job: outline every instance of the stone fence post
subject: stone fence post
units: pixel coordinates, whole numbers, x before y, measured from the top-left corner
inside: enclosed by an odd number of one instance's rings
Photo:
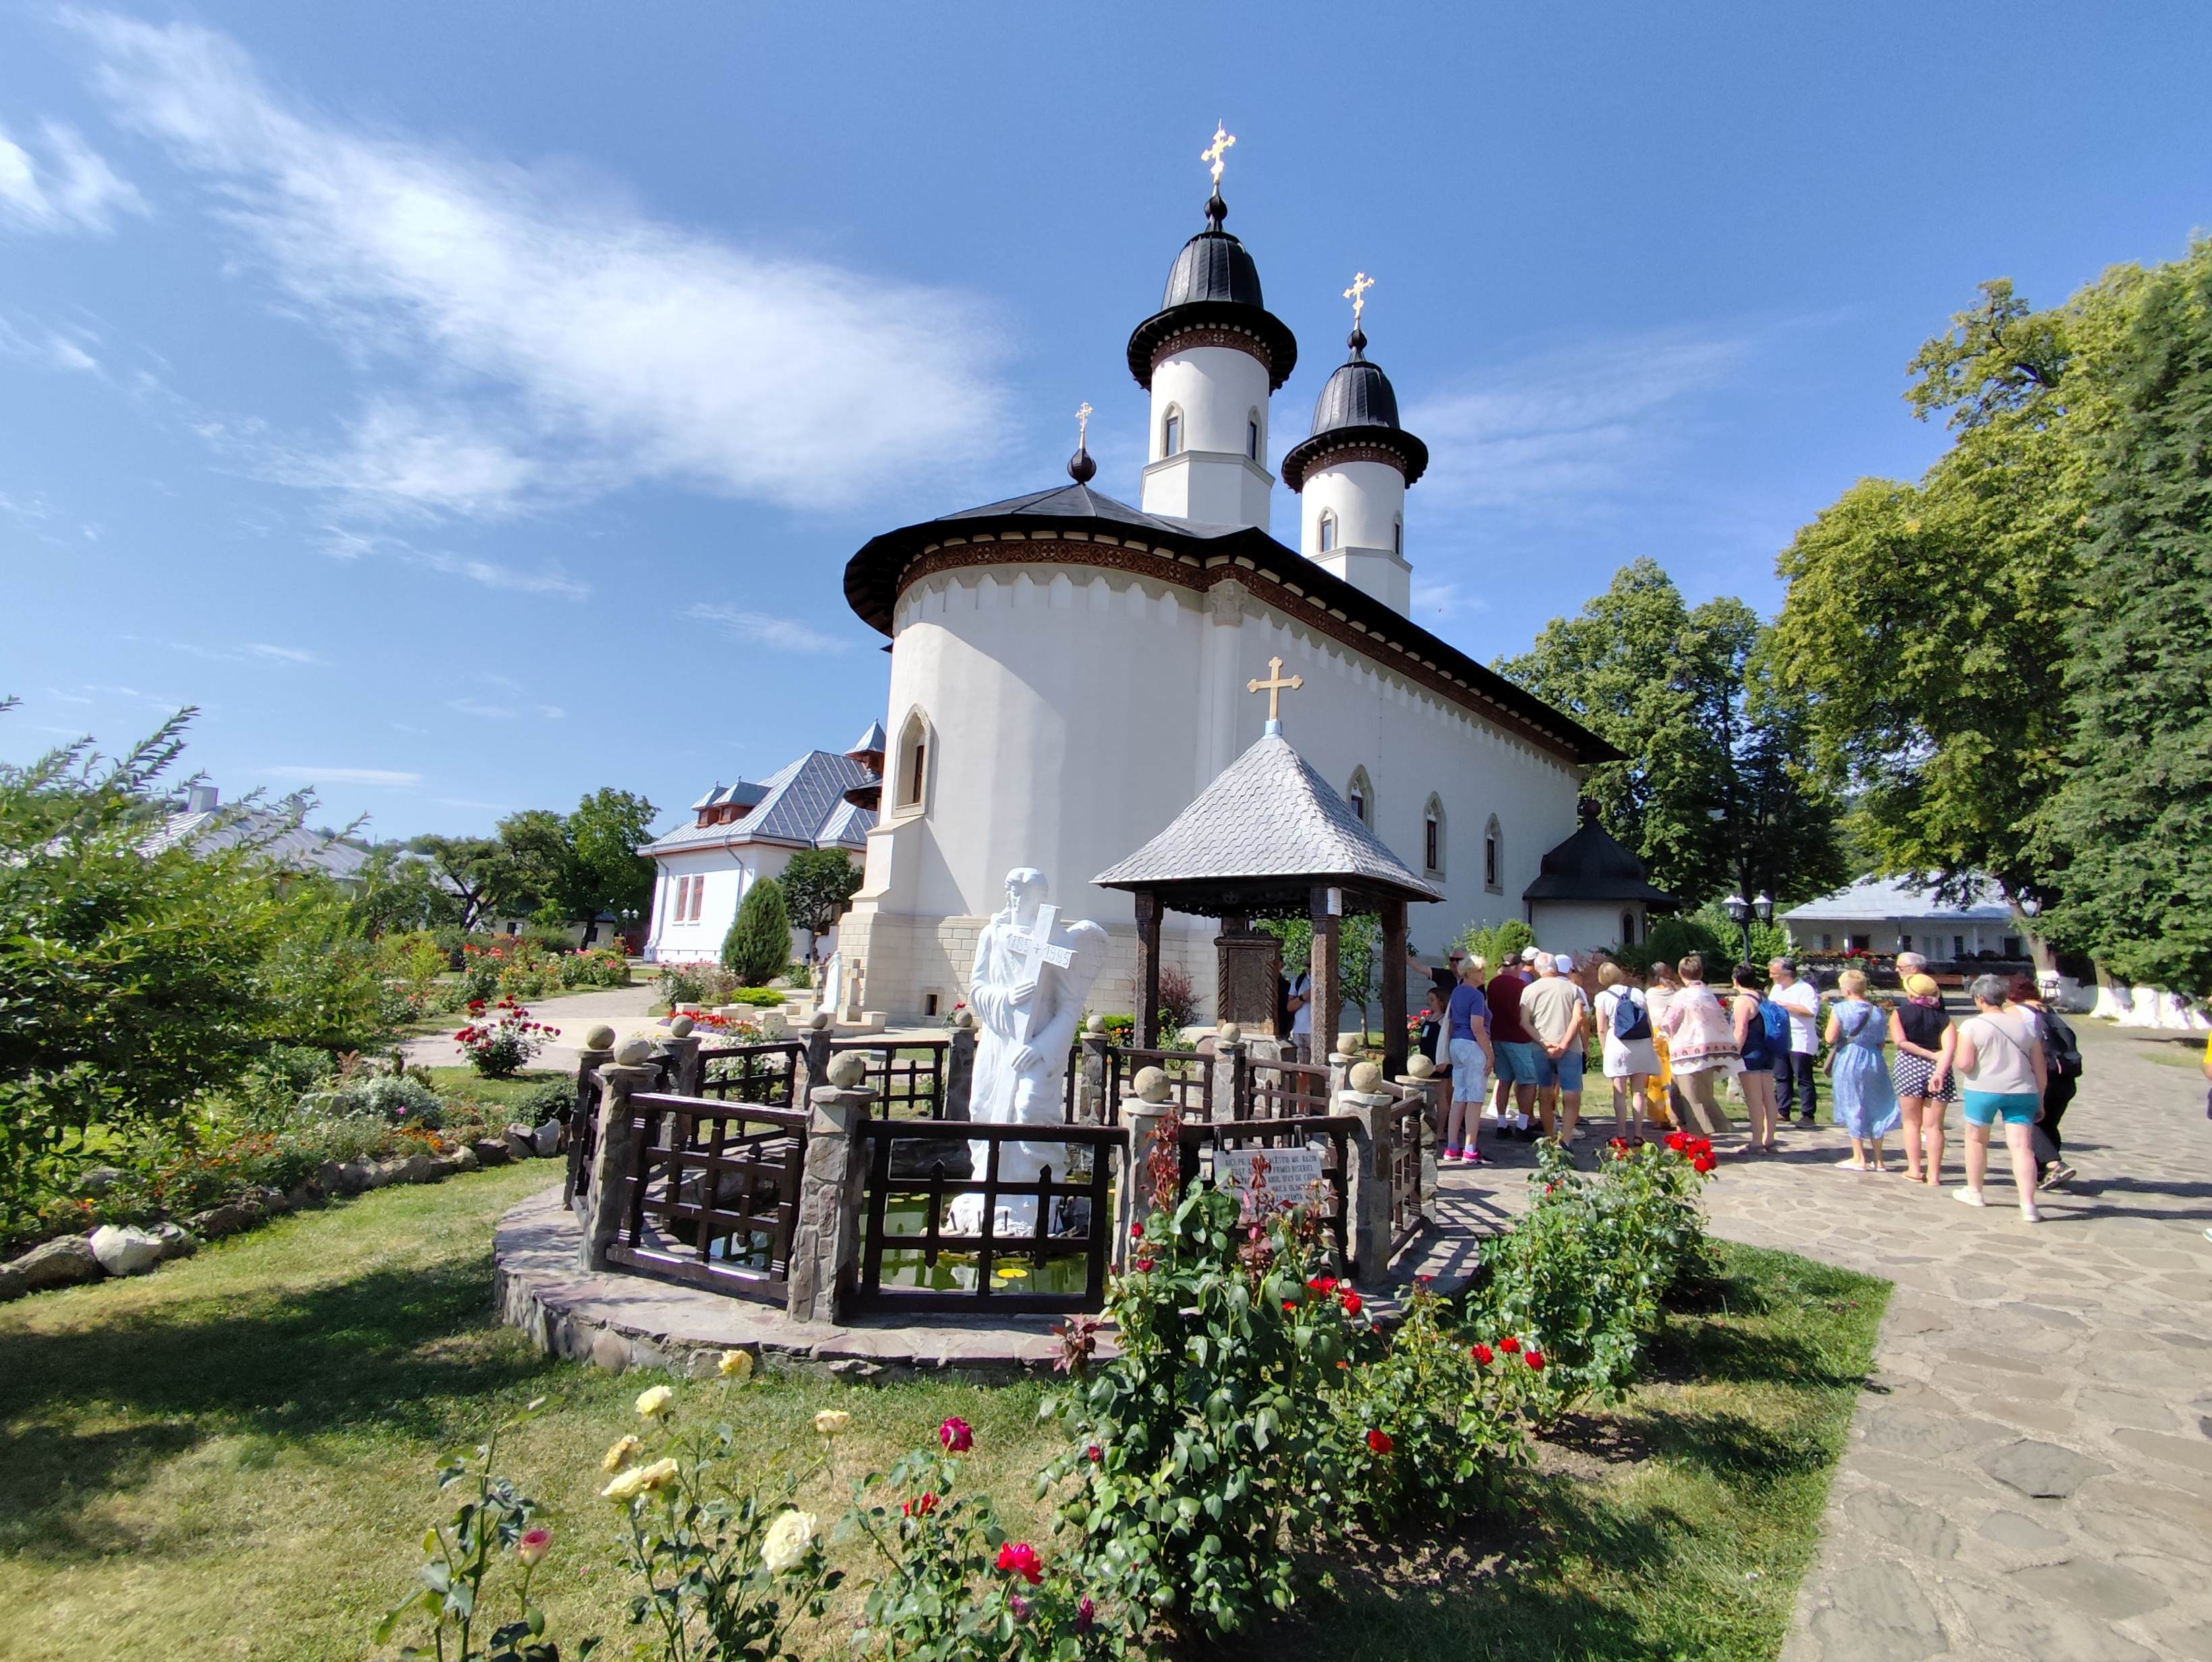
[[[1108,1053],[1111,1042],[1105,1030],[1103,1017],[1094,1013],[1088,1018],[1080,1039],[1080,1073],[1077,1082],[1076,1117],[1080,1123],[1103,1123],[1107,1105]]]
[[[1245,1088],[1247,1050],[1239,1024],[1232,1022],[1221,1025],[1209,1065],[1212,1070],[1211,1092],[1212,1119],[1216,1123],[1226,1123],[1236,1119],[1238,1093]]]
[[[567,1129],[568,1157],[562,1202],[572,1208],[575,1206],[579,1181],[586,1175],[596,1145],[596,1129],[601,1098],[599,1070],[613,1060],[614,1029],[604,1024],[593,1026],[585,1036],[575,1081],[575,1091]]]
[[[1114,1246],[1117,1261],[1126,1257],[1128,1241],[1153,1208],[1151,1163],[1156,1152],[1166,1148],[1174,1135],[1170,1124],[1175,1112],[1169,1083],[1163,1070],[1149,1067],[1139,1070],[1133,1082],[1136,1094],[1125,1098],[1120,1105],[1120,1120],[1127,1138],[1127,1164],[1122,1187],[1122,1215]],[[1180,1160],[1179,1148],[1167,1150]]]
[[[1435,1064],[1418,1050],[1408,1059],[1407,1072],[1396,1081],[1402,1095],[1409,1097],[1418,1091],[1425,1099],[1420,1181],[1424,1217],[1427,1216],[1427,1197],[1435,1193],[1437,1178],[1437,1156],[1446,1125],[1446,1082],[1435,1077]]]
[[[658,1042],[657,1050],[665,1061],[668,1077],[667,1089],[670,1093],[694,1098],[700,1094],[702,1064],[699,1056],[702,1043],[690,1017],[678,1014],[671,1020],[667,1036]]]
[[[793,1105],[804,1107],[810,1102],[812,1091],[827,1085],[835,1018],[828,1012],[818,1011],[809,1018],[802,1032],[803,1051],[793,1060],[797,1074],[793,1082]]]
[[[1383,1087],[1379,1067],[1364,1061],[1348,1069],[1347,1088],[1335,1098],[1337,1113],[1352,1116],[1358,1123],[1348,1141],[1351,1169],[1346,1175],[1346,1196],[1350,1208],[1346,1231],[1347,1247],[1352,1259],[1351,1271],[1356,1283],[1364,1288],[1378,1287],[1385,1282],[1392,1240],[1390,1167],[1394,1148],[1389,1114],[1398,1097]]]
[[[580,1258],[582,1269],[599,1272],[608,1268],[607,1248],[617,1239],[637,1169],[637,1151],[630,1129],[632,1094],[650,1089],[659,1081],[651,1042],[640,1037],[624,1041],[616,1050],[614,1062],[598,1069],[601,1093]]]
[[[1329,1068],[1328,1093],[1333,1101],[1349,1087],[1348,1074],[1362,1055],[1358,1035],[1345,1032],[1338,1038],[1334,1050],[1324,1059]]]
[[[974,1069],[977,1041],[973,1013],[964,1008],[957,1013],[947,1047],[944,1082],[945,1099],[940,1117],[947,1120],[966,1122],[970,1118]]]
[[[851,1051],[834,1056],[826,1068],[827,1083],[811,1091],[798,1211],[790,1251],[786,1312],[794,1322],[836,1322],[854,1282],[860,1256],[866,1172],[858,1128],[866,1121],[875,1095],[866,1086],[866,1056]]]

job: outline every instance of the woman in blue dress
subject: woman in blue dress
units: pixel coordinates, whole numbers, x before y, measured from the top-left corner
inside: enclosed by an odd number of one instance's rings
[[[1867,977],[1862,971],[1847,969],[1838,978],[1839,1001],[1831,1014],[1825,1037],[1832,1054],[1832,1119],[1852,1139],[1853,1156],[1838,1163],[1841,1168],[1864,1172],[1886,1171],[1881,1140],[1899,1123],[1900,1111],[1883,1053],[1889,1026],[1882,1014],[1866,998]]]

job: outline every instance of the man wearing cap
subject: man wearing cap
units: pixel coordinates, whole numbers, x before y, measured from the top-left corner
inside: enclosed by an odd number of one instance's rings
[[[1535,1039],[1539,1113],[1546,1131],[1564,1145],[1572,1140],[1579,1112],[1589,1017],[1581,991],[1568,977],[1573,966],[1571,956],[1539,953],[1535,960],[1537,980],[1522,992],[1521,1018]]]
[[[1538,1079],[1537,1047],[1522,1017],[1522,998],[1528,978],[1522,967],[1508,961],[1483,989],[1490,1016],[1490,1034],[1498,1083],[1496,1109],[1501,1137],[1526,1135],[1527,1120],[1535,1105]],[[1520,1129],[1516,1129],[1509,1109],[1509,1096],[1517,1105]],[[1523,960],[1533,961],[1534,948],[1523,953]]]

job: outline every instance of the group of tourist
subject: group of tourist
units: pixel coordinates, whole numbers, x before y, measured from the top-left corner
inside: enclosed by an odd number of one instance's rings
[[[1954,1022],[1922,955],[1898,956],[1902,1001],[1886,1012],[1869,999],[1866,971],[1845,969],[1829,1002],[1788,957],[1771,960],[1763,980],[1752,965],[1737,965],[1725,987],[1709,986],[1699,955],[1654,965],[1647,976],[1600,953],[1578,978],[1574,957],[1530,947],[1494,972],[1480,958],[1454,951],[1447,968],[1419,965],[1432,979],[1419,1046],[1450,1081],[1439,1162],[1452,1166],[1487,1164],[1479,1144],[1483,1119],[1493,1119],[1499,1138],[1579,1138],[1586,1052],[1595,1037],[1617,1138],[1639,1143],[1656,1116],[1710,1138],[1736,1129],[1720,1098],[1733,1080],[1749,1117],[1741,1156],[1773,1155],[1793,1115],[1814,1123],[1820,1075],[1828,1076],[1832,1119],[1851,1142],[1840,1167],[1856,1173],[1889,1172],[1888,1140],[1899,1133],[1907,1180],[1941,1186],[1949,1106],[1962,1104],[1965,1181],[1954,1198],[1981,1207],[1991,1139],[2000,1134],[2009,1154],[2022,1217],[2037,1221],[2036,1192],[2075,1176],[2063,1159],[2061,1123],[2082,1068],[2075,1034],[2027,975],[1982,975],[1968,987],[1977,1014]]]

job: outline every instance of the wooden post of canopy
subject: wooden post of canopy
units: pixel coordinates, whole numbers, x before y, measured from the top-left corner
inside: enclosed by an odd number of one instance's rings
[[[1157,894],[1140,890],[1133,895],[1138,934],[1138,955],[1134,989],[1138,1005],[1135,1015],[1137,1049],[1158,1048],[1160,980],[1160,924],[1162,908]]]
[[[1382,943],[1381,999],[1382,1008],[1383,1076],[1395,1081],[1405,1073],[1407,1061],[1407,904],[1403,898],[1388,898],[1381,903]]]
[[[1316,886],[1310,891],[1311,947],[1310,965],[1310,1059],[1315,1063],[1327,1064],[1336,1041],[1340,1005],[1339,968],[1339,934],[1342,903],[1340,888]]]

